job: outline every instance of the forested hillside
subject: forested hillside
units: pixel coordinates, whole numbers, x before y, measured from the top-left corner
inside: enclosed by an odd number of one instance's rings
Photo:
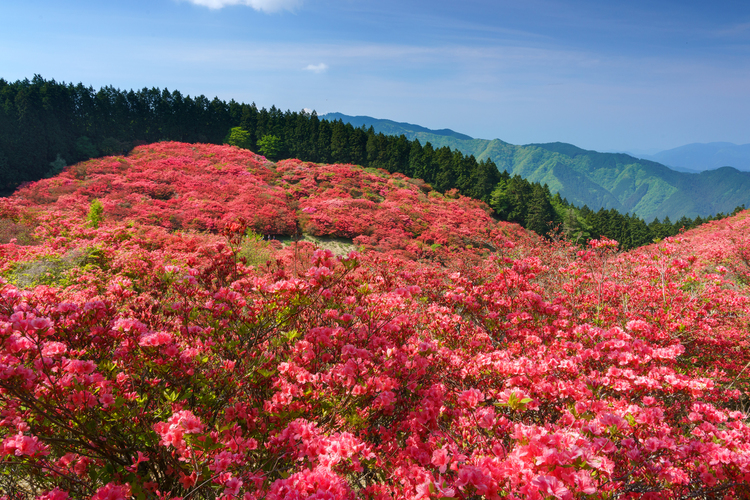
[[[376,133],[382,133],[386,135],[393,135],[397,136],[404,135],[410,140],[417,139],[423,144],[430,141],[436,147],[448,146],[454,149],[458,149],[465,153],[461,148],[457,148],[456,143],[450,140],[455,139],[461,141],[469,141],[474,139],[470,136],[456,132],[450,129],[433,130],[418,125],[385,119],[378,119],[367,116],[350,116],[334,112],[320,116],[320,118],[330,121],[342,121],[356,127],[373,128]],[[445,143],[441,142],[441,138]]]
[[[436,147],[446,146],[481,160],[491,159],[500,169],[533,182],[548,185],[552,193],[558,193],[573,204],[594,209],[614,209],[619,212],[635,214],[649,222],[657,218],[703,217],[732,210],[739,205],[750,204],[750,173],[727,168],[709,172],[693,173],[678,172],[654,161],[638,159],[626,154],[606,153],[585,150],[566,143],[515,145],[499,140],[474,139],[452,131],[435,131],[411,124],[331,113],[327,115],[354,124],[371,124],[375,131],[429,142]],[[729,164],[715,164],[713,159],[703,170]]]
[[[586,205],[578,209],[558,194],[553,196],[549,184],[534,182],[503,170],[490,158],[482,159],[445,146],[441,147],[400,136],[392,136],[337,121],[320,120],[315,113],[283,111],[273,106],[268,110],[249,104],[186,96],[175,90],[144,89],[137,91],[105,87],[97,91],[88,86],[60,83],[37,76],[33,79],[10,83],[0,78],[0,186],[9,192],[24,183],[55,175],[72,163],[95,157],[125,153],[137,145],[155,141],[172,140],[195,143],[228,143],[259,152],[272,160],[292,158],[321,163],[355,164],[421,179],[440,193],[457,192],[489,203],[498,218],[520,224],[542,235],[551,233],[563,234],[578,242],[603,236],[618,239],[624,248],[634,248],[701,223],[706,219],[653,220],[647,224],[640,218],[610,209],[591,210]],[[742,189],[742,183],[724,185],[724,200],[732,199],[733,190]]]

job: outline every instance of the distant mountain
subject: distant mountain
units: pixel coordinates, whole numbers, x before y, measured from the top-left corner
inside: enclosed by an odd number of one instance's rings
[[[432,130],[416,125],[361,116],[353,117],[336,112],[321,116],[326,119],[340,119],[355,126],[372,126],[375,131],[390,135],[405,135],[409,140],[418,139],[423,144],[430,142],[435,148],[446,146],[474,156],[477,160],[492,159],[501,171],[505,170],[534,182],[546,183],[552,192],[557,192],[573,204],[580,206],[586,205],[593,210],[614,208],[622,213],[636,214],[647,221],[668,216],[673,220],[686,216],[691,218],[731,212],[738,205],[750,206],[750,173],[729,167],[699,172],[676,171],[658,162],[620,153],[603,153],[586,150],[564,143],[513,145],[498,139],[477,139],[449,130]],[[683,169],[695,168],[689,165],[682,165]]]
[[[687,169],[699,171],[711,170],[726,166],[730,166],[742,171],[750,171],[750,144],[738,145],[726,142],[715,142],[711,143],[694,143],[657,153],[653,155],[642,157],[659,162],[676,169]]]
[[[367,116],[350,116],[339,113],[329,113],[318,117],[332,122],[341,119],[344,123],[349,123],[356,127],[366,126],[365,128],[373,127],[376,133],[382,133],[388,135],[404,135],[409,139],[431,136],[438,136],[463,140],[472,140],[473,138],[467,135],[459,133],[449,129],[432,130],[418,125],[384,119],[378,119]]]

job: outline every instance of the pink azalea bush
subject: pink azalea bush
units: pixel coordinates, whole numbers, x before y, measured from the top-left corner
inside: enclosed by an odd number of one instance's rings
[[[249,152],[230,147],[161,143],[137,148],[131,156],[86,162],[0,201],[0,217],[36,235],[33,246],[10,240],[0,246],[0,494],[9,499],[225,499],[482,498],[551,499],[594,498],[745,498],[750,492],[748,297],[742,258],[746,251],[747,213],[726,220],[733,230],[714,224],[630,253],[618,253],[614,240],[595,241],[587,248],[539,241],[516,226],[493,221],[479,202],[437,195],[419,182],[353,166],[309,164],[292,160],[273,164]],[[248,230],[267,235],[309,233],[351,238],[364,249],[340,258],[307,242],[259,242],[248,236]],[[101,224],[93,224],[89,216],[93,198],[104,206]],[[248,265],[248,251],[266,254],[266,263]]]

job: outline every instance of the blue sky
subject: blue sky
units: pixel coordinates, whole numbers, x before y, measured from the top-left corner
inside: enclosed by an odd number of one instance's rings
[[[750,2],[744,1],[495,0],[430,1],[390,0],[82,0],[73,2],[0,0],[0,77],[13,81],[40,74],[43,78],[95,86],[112,85],[121,89],[159,87],[181,92],[295,110],[303,108],[411,122],[432,128],[449,128],[479,138],[498,138],[516,144],[560,141],[602,151],[654,152],[693,142],[727,141],[742,144],[750,142]]]

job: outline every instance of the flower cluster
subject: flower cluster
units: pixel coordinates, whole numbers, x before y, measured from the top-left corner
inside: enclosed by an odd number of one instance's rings
[[[750,356],[747,330],[750,308],[743,257],[749,232],[747,213],[629,253],[619,253],[613,240],[595,241],[586,250],[564,243],[542,243],[516,226],[492,221],[477,201],[433,195],[419,182],[357,167],[285,161],[274,165],[237,148],[163,143],[137,148],[132,156],[91,161],[26,188],[0,204],[0,216],[33,230],[36,245],[0,244],[0,459],[0,489],[7,498],[190,499],[514,498],[518,499],[629,498],[742,498],[750,484],[750,428],[747,415]],[[367,247],[341,258],[304,240],[281,244],[248,235],[247,228],[269,235],[303,231],[352,239]],[[92,197],[104,205],[102,223],[95,227],[86,219]],[[180,231],[170,220],[184,208]]]

